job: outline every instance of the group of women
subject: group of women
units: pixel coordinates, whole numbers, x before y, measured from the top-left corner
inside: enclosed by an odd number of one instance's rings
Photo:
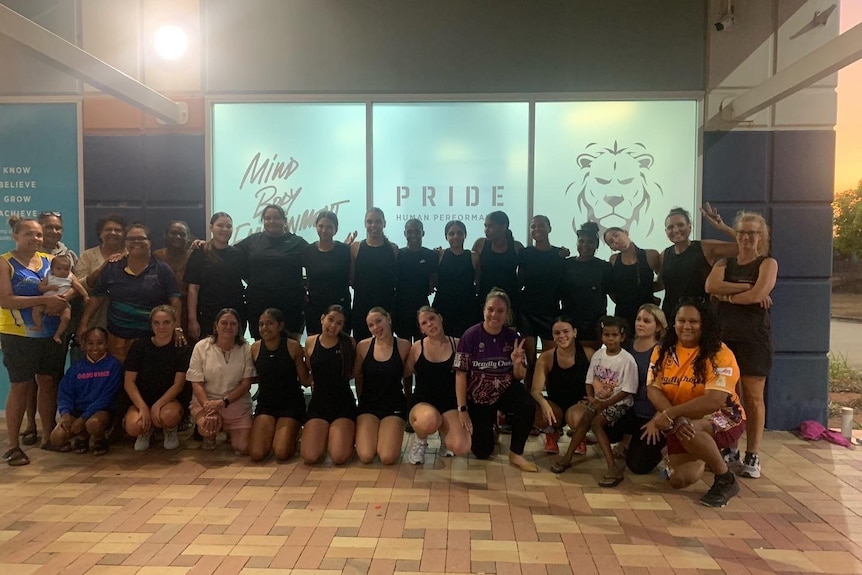
[[[383,211],[373,207],[365,216],[365,240],[337,242],[338,217],[322,211],[315,222],[319,240],[311,245],[287,230],[283,208],[270,204],[262,212],[262,230],[232,245],[232,219],[225,212],[212,215],[209,241],[192,243],[187,224],[173,221],[165,234],[165,249],[152,253],[149,229],[112,215],[97,222],[100,245],[85,252],[74,271],[92,293],[77,324],[77,341],[87,347],[92,327],[107,327],[106,352],[127,365],[124,377],[125,430],[137,438],[135,448],[146,449],[152,429],[164,428],[166,448],[176,443],[175,432],[187,403],[207,448],[221,429],[228,431],[233,448],[261,460],[272,451],[281,459],[292,456],[302,424],[301,455],[309,463],[328,453],[335,462],[347,462],[355,450],[361,460],[398,460],[406,422],[417,432],[408,459],[421,463],[429,434],[442,431],[445,452],[491,456],[498,410],[508,414],[512,430],[510,463],[528,471],[536,466],[523,458],[523,447],[534,423],[544,422],[554,439],[561,422],[578,423],[568,412],[581,402],[585,365],[600,341],[599,319],[607,314],[607,295],[616,303],[616,315],[636,330],[631,349],[645,357],[658,338],[662,322],[653,307],[654,293],[665,287],[664,311],[672,326],[676,304],[713,294],[719,301],[720,335],[739,356],[757,355],[742,364],[742,394],[751,419],[745,459],[729,444],[726,459],[752,477],[760,474],[756,448],[763,426],[763,386],[771,357],[768,308],[778,266],[768,256],[768,229],[760,215],[743,214],[732,229],[707,205],[705,219],[736,238],[737,242],[692,241],[690,216],[675,208],[666,218],[666,232],[673,245],[662,253],[638,248],[621,228],[606,229],[603,239],[615,252],[609,263],[597,258],[599,226],[589,221],[578,230],[577,256],[549,243],[549,218],[536,215],[530,222],[531,247],[514,240],[505,212],[487,215],[484,236],[465,250],[466,228],[459,220],[445,224],[446,249],[423,248],[423,223],[411,219],[403,230],[408,245],[400,249],[386,237]],[[62,216],[46,212],[43,220],[11,220],[16,248],[5,255],[11,274],[0,274],[4,360],[13,382],[6,408],[10,447],[4,457],[12,466],[28,462],[17,442],[30,388],[39,390],[40,418],[51,426],[56,412],[56,384],[66,349],[44,335],[73,295],[41,295],[31,284],[45,275],[51,256],[61,252]],[[159,351],[187,349],[187,339],[200,340],[190,355],[176,352],[170,361],[152,361]],[[40,332],[32,323],[31,308],[45,305],[48,314]],[[642,423],[649,418],[640,386],[633,421]],[[248,388],[257,380],[260,390],[254,419]],[[311,402],[306,412],[300,386],[313,385]],[[638,453],[639,433],[629,433],[628,453]],[[247,322],[256,342],[249,347],[242,336]],[[185,400],[179,374],[192,384]],[[303,348],[296,343],[305,326],[309,335]],[[535,366],[538,339],[546,351]],[[355,377],[358,405],[348,382]],[[517,381],[526,378],[534,397]],[[637,469],[656,459],[655,451],[644,461]],[[644,380],[648,371],[638,362]]]

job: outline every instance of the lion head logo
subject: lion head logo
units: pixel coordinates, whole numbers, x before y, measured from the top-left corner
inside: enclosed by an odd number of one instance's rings
[[[650,169],[655,161],[653,157],[640,142],[621,148],[616,140],[612,148],[599,146],[596,142],[588,144],[576,160],[580,173],[579,178],[566,187],[566,195],[576,185],[578,190],[577,203],[580,209],[586,212],[586,220],[597,222],[602,235],[608,228],[616,226],[631,231],[633,227],[639,228],[647,236],[654,229],[654,221],[648,212],[651,200],[651,192],[662,195],[662,187],[652,180]],[[578,229],[574,219],[573,228]]]

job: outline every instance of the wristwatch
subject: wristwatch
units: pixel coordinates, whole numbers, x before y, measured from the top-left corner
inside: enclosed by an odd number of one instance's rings
[[[468,409],[467,405],[461,405],[457,407],[457,408],[459,412],[467,412],[468,410]]]

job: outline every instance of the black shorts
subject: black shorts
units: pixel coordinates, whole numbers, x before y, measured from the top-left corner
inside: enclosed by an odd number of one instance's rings
[[[66,354],[66,346],[56,342],[51,338],[30,338],[22,336],[7,334],[0,334],[0,344],[3,354],[3,364],[7,369],[11,383],[20,383],[33,381],[35,375],[43,375],[54,376],[59,379],[64,373]]]
[[[771,341],[765,341],[746,342],[730,341],[723,341],[733,353],[737,361],[741,375],[746,376],[767,377],[771,370],[773,355],[773,351]]]
[[[517,326],[519,333],[525,337],[536,337],[545,340],[552,340],[552,326],[555,315],[545,315],[539,314],[519,313],[517,317]]]
[[[296,420],[301,424],[304,423],[306,416],[305,410],[300,408],[288,409],[276,409],[268,406],[257,404],[254,412],[254,416],[263,415],[274,417],[277,420],[283,418],[288,418]]]
[[[457,399],[454,394],[444,396],[440,394],[435,395],[433,394],[415,393],[412,396],[408,412],[419,403],[426,403],[434,407],[441,415],[448,411],[457,409]]]
[[[316,402],[313,397],[308,407],[305,418],[305,422],[314,419],[321,419],[326,421],[331,424],[338,419],[349,419],[355,422],[357,417],[357,409],[355,404],[345,402],[340,405],[336,403],[332,403],[324,405],[323,402]]]
[[[376,416],[380,421],[387,417],[396,416],[406,421],[408,417],[408,411],[404,408],[375,409],[375,408],[359,406],[357,414],[362,415],[368,414]]]

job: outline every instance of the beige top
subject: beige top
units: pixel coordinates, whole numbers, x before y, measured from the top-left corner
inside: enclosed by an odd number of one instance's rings
[[[204,382],[204,386],[208,399],[219,399],[224,397],[239,385],[242,379],[256,376],[257,374],[251,355],[251,346],[247,344],[241,346],[235,345],[231,351],[225,352],[221,349],[207,337],[197,343],[193,350],[186,378],[188,382]],[[251,395],[247,394],[231,403],[242,403],[251,405]]]
[[[96,270],[104,263],[105,259],[102,254],[99,246],[87,249],[83,252],[78,260],[75,272],[79,280],[92,296],[92,290],[87,286],[86,279],[89,274]],[[93,327],[107,327],[108,302],[106,297],[93,314],[86,328],[89,329]]]

